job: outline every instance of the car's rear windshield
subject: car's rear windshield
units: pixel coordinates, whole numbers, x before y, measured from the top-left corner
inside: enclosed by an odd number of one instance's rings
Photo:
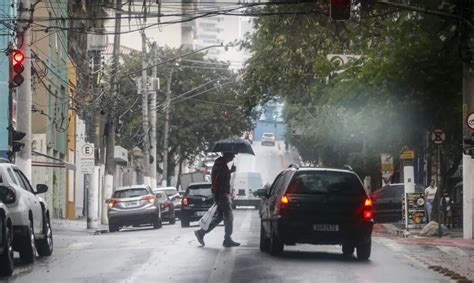
[[[274,137],[274,134],[268,133],[263,134],[264,137]]]
[[[301,171],[300,172],[296,172],[291,181],[286,193],[291,194],[328,194],[351,195],[364,195],[365,191],[360,181],[354,174],[342,172],[322,171],[311,171],[307,172]]]
[[[114,192],[113,197],[116,198],[127,198],[143,196],[149,194],[148,190],[147,190],[144,188],[134,188],[132,189],[122,190]]]
[[[178,193],[177,190],[173,189],[168,189],[163,191],[165,192],[167,196],[172,196]]]
[[[188,195],[191,196],[212,196],[211,186],[210,184],[208,185],[198,185],[190,186],[189,189]]]

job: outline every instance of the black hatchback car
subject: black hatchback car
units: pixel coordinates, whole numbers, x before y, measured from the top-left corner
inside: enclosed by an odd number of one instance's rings
[[[257,194],[263,198],[260,209],[261,224],[260,249],[275,255],[283,252],[284,245],[293,245],[300,243],[325,245],[330,244],[342,245],[343,254],[352,255],[357,248],[357,258],[364,260],[369,259],[371,252],[371,237],[373,225],[372,214],[372,203],[365,191],[359,177],[353,171],[334,169],[312,168],[291,168],[283,171],[278,175],[269,189],[258,190]]]
[[[374,219],[376,223],[384,223],[397,222],[402,221],[402,204],[404,189],[404,183],[397,183],[395,184],[390,184],[372,193],[371,197],[373,202],[374,208]],[[420,193],[424,192],[424,187],[420,185],[415,185],[415,192]]]
[[[191,221],[196,221],[200,219],[212,205],[214,202],[210,183],[206,183],[193,183],[189,185],[184,194],[181,201],[181,211],[179,216],[181,221],[181,227],[189,227]]]

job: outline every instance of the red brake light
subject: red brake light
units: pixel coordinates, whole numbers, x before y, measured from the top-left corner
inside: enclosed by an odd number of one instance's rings
[[[363,219],[369,220],[373,218],[372,201],[370,198],[366,198],[364,202],[363,213]]]
[[[289,203],[289,200],[287,196],[285,195],[283,195],[280,200],[280,204],[285,205]]]
[[[188,198],[187,197],[183,197],[182,200],[182,205],[184,206],[188,206]]]
[[[110,201],[109,199],[108,206],[110,208],[112,208],[120,201],[116,199],[111,199]]]
[[[155,196],[151,195],[147,195],[143,197],[142,200],[146,200],[147,201],[151,204],[153,204],[155,201]]]

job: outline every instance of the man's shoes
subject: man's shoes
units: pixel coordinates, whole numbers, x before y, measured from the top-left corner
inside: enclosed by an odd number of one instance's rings
[[[225,241],[224,239],[223,246],[226,247],[233,247],[240,246],[240,243],[236,242],[231,239],[226,239]]]
[[[204,237],[204,233],[202,233],[202,230],[196,230],[195,232],[194,230],[195,237],[196,235],[197,240],[203,248],[205,246]]]

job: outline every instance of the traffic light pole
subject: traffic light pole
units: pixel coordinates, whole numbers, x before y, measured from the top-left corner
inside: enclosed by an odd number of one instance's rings
[[[17,115],[17,130],[25,133],[24,142],[24,148],[16,155],[16,164],[31,181],[32,171],[31,167],[32,161],[31,145],[32,139],[31,121],[32,115],[32,104],[31,71],[31,32],[29,28],[29,23],[32,13],[30,0],[19,0],[17,33],[17,41],[18,49],[23,52],[25,59],[23,64],[24,70],[22,74],[24,78],[23,82],[17,89],[18,98]]]

